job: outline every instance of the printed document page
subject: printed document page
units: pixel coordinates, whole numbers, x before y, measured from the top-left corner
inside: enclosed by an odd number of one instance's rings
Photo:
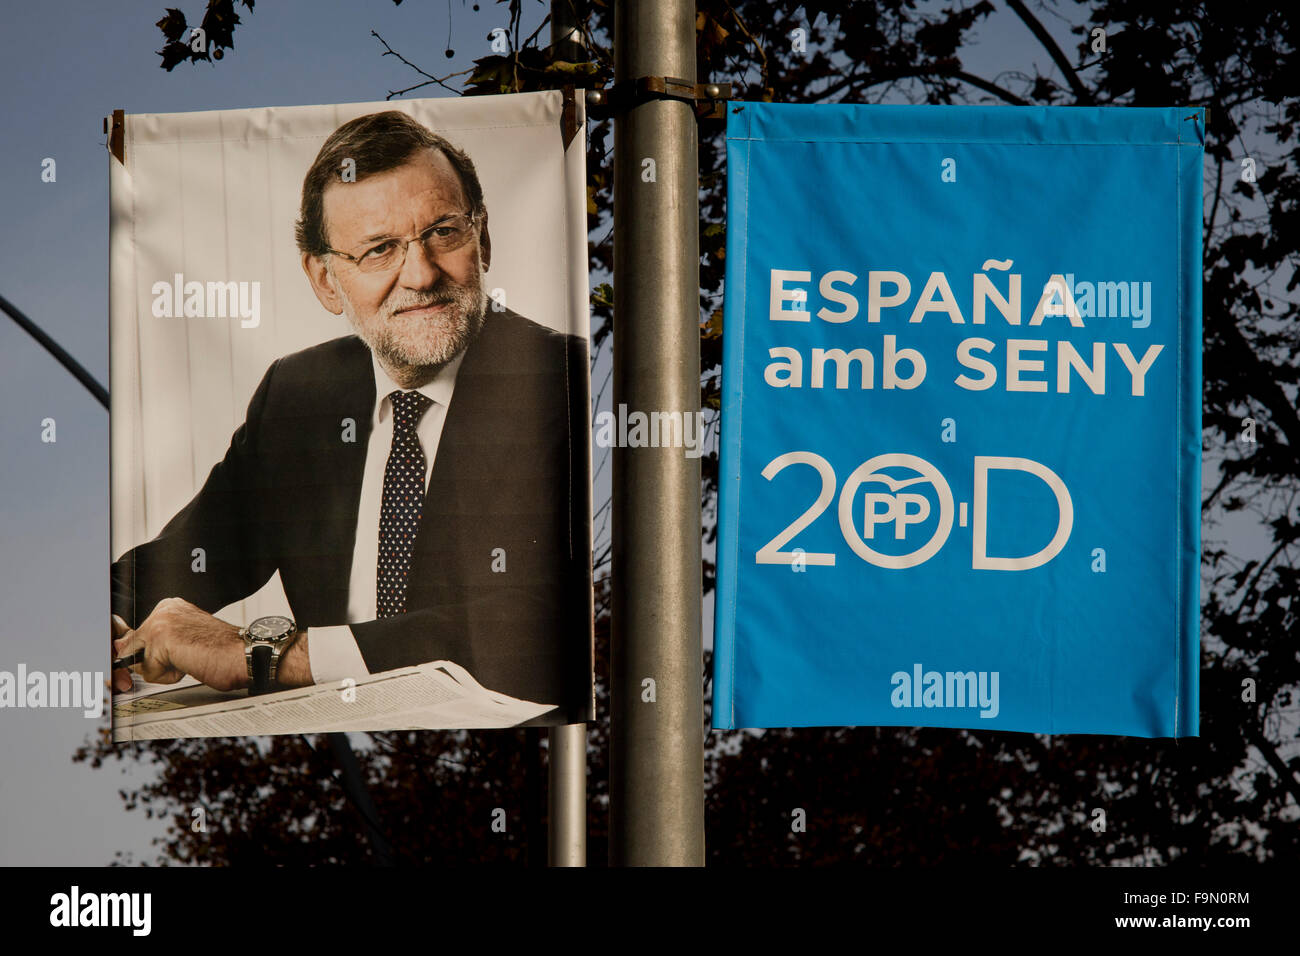
[[[189,679],[174,685],[143,684],[114,698],[114,740],[121,741],[166,738],[324,732],[340,730],[361,731],[424,729],[470,729],[514,726],[544,714],[555,705],[524,701],[484,689],[464,668],[450,661],[437,661],[359,678],[353,686],[345,682],[291,689],[250,698],[244,691],[221,693]]]

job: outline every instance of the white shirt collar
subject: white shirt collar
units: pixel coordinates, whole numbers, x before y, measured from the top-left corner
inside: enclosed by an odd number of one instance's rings
[[[442,367],[431,381],[416,390],[433,401],[447,407],[451,402],[456,375],[466,352],[462,351],[453,360]],[[391,415],[391,403],[388,399],[389,394],[394,390],[408,391],[393,381],[383,368],[372,350],[371,357],[376,386],[376,405],[372,425],[384,420]]]

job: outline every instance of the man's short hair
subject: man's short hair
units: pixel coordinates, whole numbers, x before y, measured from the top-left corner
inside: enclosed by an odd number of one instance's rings
[[[482,188],[472,161],[466,153],[403,112],[392,110],[361,116],[342,125],[326,140],[304,178],[299,219],[296,224],[296,241],[301,252],[323,257],[329,250],[324,221],[323,196],[326,186],[342,174],[344,159],[351,159],[355,164],[355,180],[359,181],[370,175],[388,171],[403,165],[416,150],[436,148],[446,156],[457,173],[470,205],[469,214],[480,215],[485,211]]]

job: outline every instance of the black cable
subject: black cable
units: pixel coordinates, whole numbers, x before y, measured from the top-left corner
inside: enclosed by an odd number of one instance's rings
[[[26,331],[85,386],[107,411],[109,407],[109,395],[107,389],[101,384],[69,354],[31,320],[6,299],[0,296],[0,307],[21,327]]]

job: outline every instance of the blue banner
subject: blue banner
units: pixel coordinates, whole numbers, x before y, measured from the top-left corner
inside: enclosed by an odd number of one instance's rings
[[[715,728],[890,725],[1177,737],[1198,732],[1202,172],[1204,121],[1202,109],[788,105],[745,103],[729,111],[727,256],[713,719]]]

